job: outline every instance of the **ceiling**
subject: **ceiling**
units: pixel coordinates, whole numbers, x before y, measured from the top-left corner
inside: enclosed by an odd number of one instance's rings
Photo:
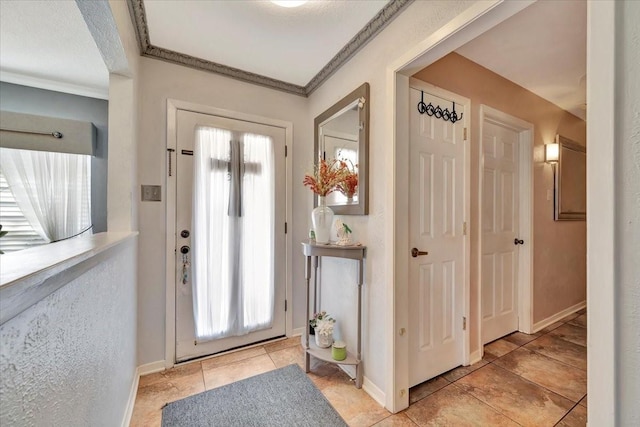
[[[306,96],[318,86],[409,4],[409,0],[389,1],[313,0],[297,8],[282,8],[268,1],[128,0],[144,55],[200,68],[243,80]],[[584,119],[586,114],[586,1],[539,1],[456,51],[462,55],[499,74]],[[39,80],[61,83],[60,90],[72,93],[78,87],[98,93],[106,94],[108,90],[108,72],[92,37],[75,2],[66,0],[24,1],[0,0],[0,80],[46,88]]]
[[[22,1],[0,0],[0,80],[8,82],[97,97],[106,97],[108,93],[108,72],[100,53],[75,2],[66,0]]]
[[[304,87],[386,4],[388,0],[349,1],[310,1],[298,7],[281,7],[269,1],[190,1],[144,0],[150,42],[156,46]]]
[[[457,50],[458,53],[542,97],[586,121],[586,1],[538,1],[532,5]]]

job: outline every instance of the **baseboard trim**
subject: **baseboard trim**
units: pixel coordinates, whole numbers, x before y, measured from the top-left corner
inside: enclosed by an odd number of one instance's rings
[[[565,317],[578,311],[586,307],[586,300],[567,308],[549,317],[533,324],[533,333],[536,333],[550,325],[560,320]]]
[[[470,365],[472,365],[482,360],[483,354],[483,348],[481,348],[471,353],[469,356]]]
[[[365,376],[363,379],[363,390],[370,396],[378,403],[383,407],[385,406],[386,397],[384,392],[372,382]]]
[[[140,374],[139,373],[139,368],[136,368],[133,381],[131,387],[126,409],[123,419],[122,423],[122,427],[129,427],[131,421],[136,400]]]
[[[138,375],[141,376],[163,371],[166,369],[165,360],[157,361],[142,365],[138,367]]]
[[[305,328],[303,327],[299,327],[301,328],[297,328],[293,329],[292,333],[291,333],[290,337],[299,336],[303,335],[305,332]]]

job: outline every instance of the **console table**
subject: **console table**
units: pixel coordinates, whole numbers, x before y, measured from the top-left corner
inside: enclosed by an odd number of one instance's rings
[[[309,327],[306,325],[303,345],[305,349],[305,371],[310,373],[310,356],[330,363],[348,365],[355,365],[356,373],[356,387],[361,389],[363,380],[361,349],[362,304],[363,266],[366,250],[366,246],[340,246],[332,244],[317,244],[314,242],[302,242],[303,253],[306,257],[305,269],[306,289],[306,311],[308,320],[310,304],[310,288],[311,266],[312,257],[314,260],[314,281],[317,280],[318,257],[333,257],[351,259],[358,261],[358,270],[357,325],[357,352],[355,355],[347,351],[347,358],[341,361],[337,361],[332,358],[331,348],[320,348],[316,346],[315,342],[309,340]]]

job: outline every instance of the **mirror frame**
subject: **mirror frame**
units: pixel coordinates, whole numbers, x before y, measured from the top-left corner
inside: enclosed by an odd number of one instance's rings
[[[556,134],[556,142],[558,145],[558,162],[555,171],[555,184],[554,219],[557,221],[567,220],[582,221],[586,220],[586,211],[569,210],[566,206],[563,206],[562,201],[563,191],[566,195],[567,192],[576,189],[563,188],[563,177],[567,179],[567,174],[572,172],[563,167],[563,150],[570,150],[583,155],[586,171],[586,148],[578,143],[562,136]],[[586,190],[584,196],[586,205]]]
[[[360,86],[315,118],[314,123],[314,163],[317,167],[320,151],[319,130],[321,125],[331,119],[352,103],[357,100],[364,97],[365,101],[363,107],[359,109],[358,157],[358,202],[353,204],[346,205],[327,205],[338,215],[368,215],[368,162],[369,134],[370,90],[369,83],[365,83]],[[318,196],[314,193],[314,207],[318,206]]]

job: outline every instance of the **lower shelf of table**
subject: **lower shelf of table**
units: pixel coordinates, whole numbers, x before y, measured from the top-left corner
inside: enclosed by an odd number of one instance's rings
[[[347,353],[347,359],[339,361],[333,359],[332,354],[331,347],[327,348],[322,348],[318,347],[314,341],[314,337],[310,337],[309,342],[309,346],[310,348],[306,350],[307,353],[316,358],[330,363],[346,365],[359,365],[360,363],[356,356],[348,352]],[[303,347],[304,349],[304,342]]]

